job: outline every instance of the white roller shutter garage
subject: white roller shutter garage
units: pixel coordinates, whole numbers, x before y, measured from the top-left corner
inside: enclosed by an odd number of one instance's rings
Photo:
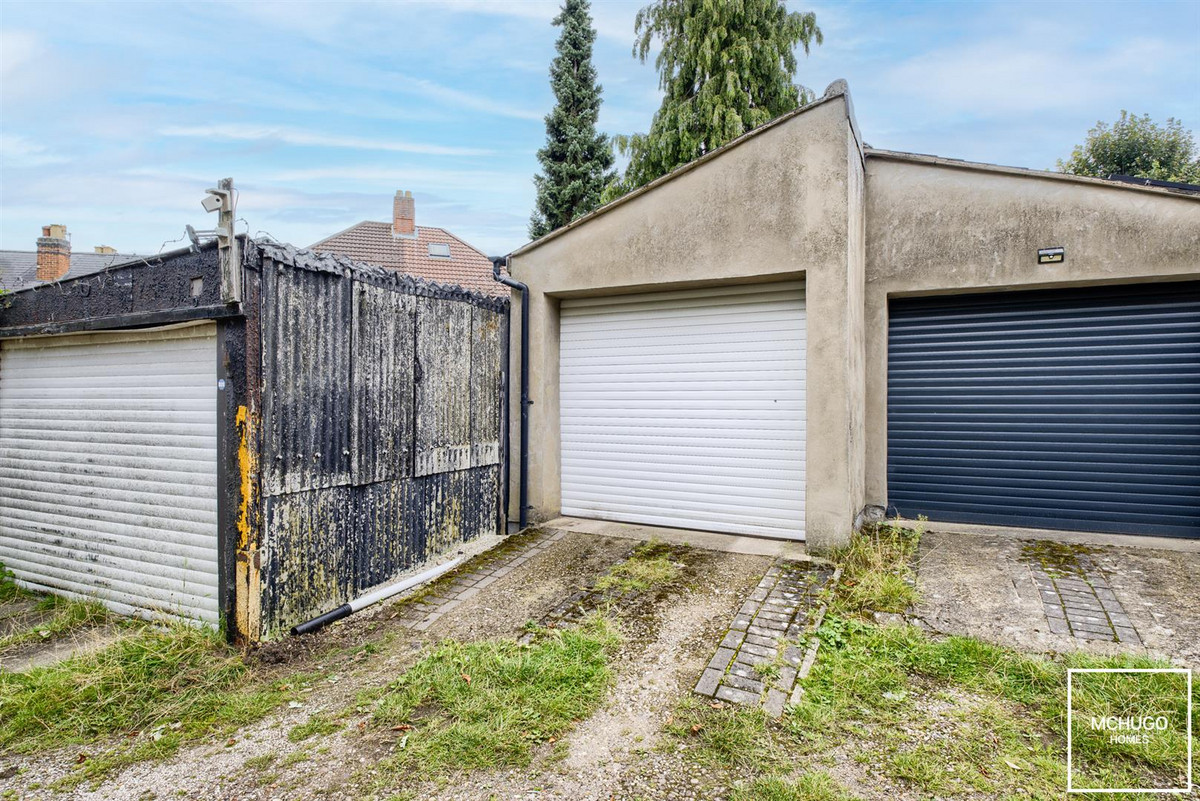
[[[169,613],[214,623],[218,621],[216,325],[207,323],[165,329],[40,337],[0,341],[0,559],[26,587],[96,599],[123,613]]]
[[[805,464],[805,311],[803,283],[795,282],[568,300],[561,302],[560,389],[562,513],[569,515],[702,530],[796,539],[804,538]]]

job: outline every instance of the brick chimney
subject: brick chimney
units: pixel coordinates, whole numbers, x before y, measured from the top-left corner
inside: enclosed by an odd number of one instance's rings
[[[59,280],[66,275],[70,268],[71,247],[65,225],[53,224],[42,228],[43,235],[37,239],[36,274],[37,280],[46,282]]]
[[[401,191],[397,190],[394,198],[393,215],[393,236],[416,236],[415,215],[415,203],[411,191]]]
[[[117,250],[113,247],[105,245],[98,245],[94,247],[95,254],[109,255],[117,253]]]

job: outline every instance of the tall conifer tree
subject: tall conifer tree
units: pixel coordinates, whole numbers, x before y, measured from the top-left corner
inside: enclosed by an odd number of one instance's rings
[[[537,193],[536,204],[529,226],[530,237],[537,238],[598,207],[604,187],[612,177],[610,172],[614,159],[608,136],[597,132],[596,127],[602,92],[592,60],[593,46],[596,35],[589,12],[589,0],[566,0],[560,13],[552,23],[563,28],[556,46],[557,52],[550,69],[551,86],[556,99],[556,106],[545,118],[547,142],[537,153],[542,173],[534,177]]]
[[[605,188],[604,201],[612,200],[723,145],[742,134],[813,99],[806,90],[794,83],[797,64],[795,49],[799,44],[807,56],[812,43],[821,44],[824,38],[812,12],[788,11],[784,0],[654,0],[636,14],[634,55],[644,62],[657,41],[661,46],[655,60],[664,97],[647,133],[614,137],[618,148],[631,159],[622,177]]]

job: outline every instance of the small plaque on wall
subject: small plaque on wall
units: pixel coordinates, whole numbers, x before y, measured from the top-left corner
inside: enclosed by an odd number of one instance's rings
[[[1065,251],[1063,247],[1040,248],[1037,253],[1037,264],[1051,264],[1064,262],[1065,256]]]

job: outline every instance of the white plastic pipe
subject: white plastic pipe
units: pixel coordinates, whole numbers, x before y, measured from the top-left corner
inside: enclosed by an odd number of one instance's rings
[[[432,581],[462,563],[464,557],[456,557],[455,559],[393,584],[379,587],[329,612],[295,626],[291,630],[291,635],[299,635],[313,632],[332,622],[346,617],[366,607],[380,602],[419,585]]]

